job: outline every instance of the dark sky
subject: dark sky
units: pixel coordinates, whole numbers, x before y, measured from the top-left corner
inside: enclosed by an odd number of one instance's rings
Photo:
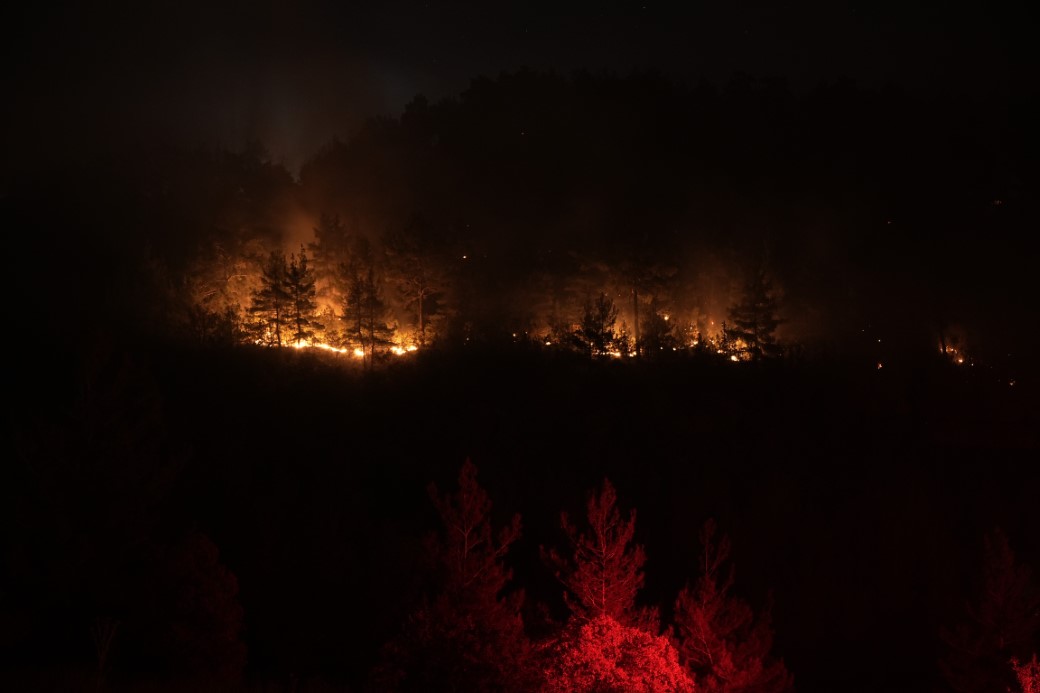
[[[4,10],[13,33],[8,113],[5,148],[17,167],[51,153],[102,145],[118,139],[166,136],[238,147],[249,137],[263,140],[274,156],[294,168],[333,136],[346,137],[368,116],[397,113],[418,92],[434,99],[464,90],[471,78],[526,66],[567,72],[579,68],[626,73],[635,68],[657,68],[681,80],[724,80],[737,71],[785,78],[797,89],[845,76],[870,85],[892,81],[913,89],[957,90],[1000,97],[1024,83],[1023,52],[1031,37],[1022,11],[990,3],[935,3],[934,9],[915,3],[832,2],[579,2],[541,3],[505,1],[492,3],[219,1],[204,2],[73,3]]]

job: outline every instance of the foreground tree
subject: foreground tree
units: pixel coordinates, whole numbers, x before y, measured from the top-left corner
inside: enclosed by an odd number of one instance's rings
[[[682,661],[695,679],[699,690],[721,693],[751,692],[760,693],[779,693],[792,690],[793,680],[782,661],[771,657],[773,636],[768,609],[756,618],[750,606],[742,600],[730,594],[734,578],[733,566],[728,564],[731,548],[730,539],[725,535],[716,541],[716,526],[714,520],[707,520],[700,533],[702,552],[700,558],[701,575],[694,585],[688,585],[681,590],[675,606],[675,635]]]
[[[505,555],[520,535],[520,515],[514,515],[510,523],[495,533],[490,522],[491,501],[477,481],[477,468],[467,459],[459,474],[457,492],[443,495],[433,484],[428,490],[443,526],[428,546],[433,569],[432,596],[408,618],[401,635],[385,647],[383,661],[376,673],[375,682],[379,690],[422,691],[449,690],[482,691],[523,691],[532,689],[528,660],[529,647],[521,617],[522,591],[506,592],[513,573],[504,565]]]
[[[1021,689],[1021,693],[1040,693],[1040,664],[1034,652],[1032,659],[1023,663],[1019,663],[1018,659],[1012,658],[1011,664],[1019,683]]]
[[[982,589],[978,598],[966,606],[965,620],[952,628],[941,630],[940,635],[946,650],[939,664],[941,673],[951,689],[959,693],[1005,692],[1015,685],[1015,672],[1007,666],[1008,660],[1024,661],[1040,647],[1040,590],[1033,581],[1029,568],[1018,563],[1004,533],[996,528],[984,538]]]
[[[581,531],[570,521],[566,512],[561,513],[561,525],[570,545],[567,555],[551,550],[542,554],[565,587],[564,599],[573,614],[583,623],[606,615],[623,625],[643,625],[649,630],[656,630],[656,613],[635,608],[635,598],[644,581],[643,568],[646,558],[643,547],[634,543],[636,513],[633,508],[624,519],[618,509],[616,492],[609,479],[604,479],[600,489],[590,494],[586,506],[587,531]]]
[[[220,682],[230,688],[242,677],[246,661],[246,648],[241,638],[244,620],[243,610],[238,600],[238,582],[236,576],[221,562],[217,546],[205,534],[193,532],[172,546],[153,550],[149,561],[151,572],[147,592],[140,598],[145,604],[145,611],[137,623],[128,625],[132,642],[126,645],[127,649],[137,650],[144,661],[149,661],[161,671],[191,689],[195,684]]]
[[[622,625],[609,616],[601,615],[580,624],[572,624],[551,649],[544,672],[544,691],[555,693],[615,692],[620,693],[686,693],[694,690],[694,683],[680,664],[677,653],[666,637],[653,635],[638,628]]]

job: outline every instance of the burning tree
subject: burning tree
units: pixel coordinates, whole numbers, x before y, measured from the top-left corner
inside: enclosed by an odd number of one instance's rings
[[[392,270],[392,279],[404,300],[404,308],[414,312],[415,338],[420,346],[426,345],[431,319],[438,317],[440,299],[443,295],[447,280],[442,258],[438,257],[441,245],[421,219],[416,218],[402,231],[393,235],[387,240],[386,247]]]
[[[583,622],[602,616],[608,616],[623,625],[644,625],[649,630],[657,630],[657,614],[650,610],[635,609],[635,598],[644,581],[643,568],[646,558],[643,547],[633,543],[636,514],[633,508],[624,520],[618,508],[616,492],[609,479],[604,479],[601,489],[590,494],[586,506],[587,531],[581,531],[571,523],[566,512],[561,512],[561,526],[569,541],[570,555],[564,556],[554,550],[543,552],[543,556],[554,569],[557,577],[565,587],[564,599],[571,611]]]
[[[734,579],[733,565],[726,566],[732,548],[729,538],[724,535],[716,542],[716,523],[709,519],[703,526],[700,533],[702,552],[700,559],[701,576],[693,586],[688,585],[681,590],[675,605],[675,635],[682,661],[696,680],[698,689],[713,692],[754,691],[764,693],[779,693],[792,690],[793,680],[782,661],[771,658],[773,634],[768,609],[756,618],[750,606],[742,600],[730,594]]]
[[[588,298],[584,302],[578,329],[576,335],[588,354],[592,356],[606,353],[613,347],[615,339],[614,327],[618,313],[618,309],[611,298],[601,292],[596,299]]]
[[[764,270],[760,268],[747,278],[740,300],[729,309],[728,330],[725,339],[736,342],[739,349],[750,359],[779,355],[779,348],[775,336],[775,331],[782,322],[778,316],[778,306],[774,290]]]
[[[274,346],[283,346],[283,330],[289,319],[290,297],[286,289],[287,262],[281,250],[271,251],[262,268],[261,275],[261,286],[253,292],[249,313],[254,315],[258,341]]]
[[[674,326],[668,315],[662,311],[660,301],[655,297],[646,308],[645,314],[642,320],[640,335],[640,352],[648,356],[652,357],[665,350],[670,351],[678,344],[674,334]]]
[[[349,262],[340,266],[346,290],[346,300],[342,316],[346,329],[346,337],[350,345],[361,351],[369,363],[377,346],[389,344],[394,329],[387,323],[388,310],[376,279],[375,268],[370,247],[364,240],[357,242],[353,253]]]
[[[444,495],[432,483],[428,490],[442,523],[441,531],[428,544],[434,575],[433,596],[408,618],[401,635],[385,647],[383,662],[375,674],[381,689],[426,691],[431,690],[515,691],[531,690],[527,667],[528,644],[521,617],[522,591],[505,592],[513,574],[503,563],[507,552],[520,535],[520,515],[514,515],[510,523],[494,533],[490,515],[492,505],[485,490],[477,483],[477,467],[467,458],[458,476],[458,491]]]
[[[287,320],[291,333],[291,340],[297,344],[305,343],[313,339],[316,329],[320,330],[323,326],[317,322],[318,307],[316,301],[316,293],[314,272],[309,268],[305,250],[301,247],[299,256],[291,256],[284,275],[284,289],[288,299],[288,309]]]

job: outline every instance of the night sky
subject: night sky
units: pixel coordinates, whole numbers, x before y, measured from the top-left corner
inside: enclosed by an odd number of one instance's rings
[[[15,690],[198,691],[537,690],[557,651],[581,621],[542,549],[566,547],[560,512],[582,520],[586,495],[609,477],[623,509],[638,509],[635,541],[647,549],[645,589],[615,616],[631,637],[680,620],[675,595],[698,574],[697,529],[710,517],[733,539],[734,593],[773,622],[741,636],[783,660],[799,691],[1004,693],[1015,681],[1008,660],[1040,649],[1040,291],[1036,290],[1040,195],[1035,21],[1013,3],[823,2],[187,2],[32,4],[0,10],[6,32],[0,213],[8,246],[9,400],[0,488],[0,688]],[[498,528],[522,513],[522,534],[493,568],[491,596],[460,590],[436,536],[445,518],[426,488],[453,489],[465,459],[476,464]],[[459,613],[490,630],[458,633]],[[720,691],[697,669],[698,690]],[[293,289],[297,322],[284,318]],[[112,635],[109,660],[96,644]]]
[[[350,137],[367,117],[396,114],[418,93],[434,100],[462,91],[473,77],[526,67],[559,71],[658,69],[680,81],[723,81],[736,72],[783,78],[799,90],[844,77],[866,85],[897,84],[914,91],[945,91],[998,101],[1031,88],[1029,23],[1021,6],[1008,3],[969,4],[818,2],[794,3],[617,3],[257,2],[155,2],[8,8],[9,92],[5,150],[31,156],[25,147],[84,146],[114,138],[157,135],[238,146],[249,138],[259,138],[292,170],[332,137]]]

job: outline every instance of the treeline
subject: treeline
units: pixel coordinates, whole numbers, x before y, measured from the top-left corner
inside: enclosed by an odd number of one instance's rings
[[[7,200],[27,253],[57,267],[34,296],[45,308],[72,301],[87,324],[104,317],[120,325],[210,336],[231,309],[243,328],[270,253],[307,250],[320,270],[320,253],[342,256],[348,243],[365,244],[373,286],[405,341],[438,334],[455,340],[509,340],[514,333],[542,336],[563,325],[576,329],[586,303],[604,294],[615,302],[633,349],[646,316],[660,313],[706,338],[719,334],[747,279],[764,270],[782,299],[780,336],[791,341],[831,341],[848,346],[867,324],[927,349],[942,339],[1002,343],[1021,335],[1014,324],[991,324],[992,310],[974,308],[1000,301],[1011,310],[1023,299],[1026,258],[1014,245],[1035,212],[1023,186],[1031,174],[1016,139],[1025,131],[1029,104],[1006,104],[1003,108],[836,83],[798,94],[781,82],[740,76],[723,85],[678,85],[654,74],[569,76],[523,71],[475,80],[464,93],[433,103],[418,96],[399,117],[375,119],[344,142],[333,142],[304,164],[297,179],[255,145],[238,152],[153,146],[82,164],[51,179],[19,182]],[[343,330],[345,306],[320,291],[333,289],[319,281],[319,305],[340,317],[321,324]],[[69,311],[52,308],[56,333],[68,329]],[[987,244],[971,242],[985,228]]]

